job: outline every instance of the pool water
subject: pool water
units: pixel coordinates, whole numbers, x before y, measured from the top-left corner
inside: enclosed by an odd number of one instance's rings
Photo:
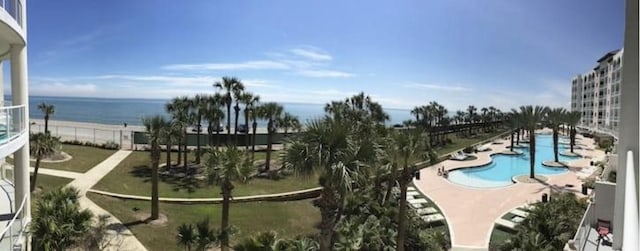
[[[489,164],[478,167],[467,168],[451,171],[448,177],[450,181],[461,185],[479,188],[490,188],[507,186],[513,184],[512,177],[522,175],[529,175],[530,171],[529,148],[521,148],[517,150],[524,152],[524,154],[518,155],[507,155],[497,154],[492,156],[493,161]],[[565,173],[569,170],[563,168],[545,167],[542,162],[554,159],[553,150],[552,135],[536,135],[535,174],[552,175]],[[566,157],[559,154],[559,161],[571,161],[580,157]],[[558,144],[559,153],[568,148],[568,145]]]

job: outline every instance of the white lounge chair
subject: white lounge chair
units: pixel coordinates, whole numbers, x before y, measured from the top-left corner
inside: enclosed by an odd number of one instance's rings
[[[510,213],[521,217],[526,218],[528,216],[528,212],[524,211],[520,209],[515,209],[511,211],[510,212]]]
[[[506,220],[501,218],[497,220],[496,219],[495,224],[511,229],[515,229],[515,228],[517,224],[509,220]]]
[[[407,197],[413,197],[420,196],[420,193],[416,191],[408,191],[407,193]]]
[[[417,199],[408,199],[407,202],[409,202],[411,204],[425,204],[429,202],[425,199],[423,198],[419,198]]]
[[[416,188],[411,186],[410,185],[407,189],[407,191],[416,191]]]
[[[419,215],[429,215],[434,214],[438,212],[434,207],[427,207],[429,208],[425,208],[417,209],[418,216]]]
[[[426,222],[429,223],[435,222],[442,221],[446,220],[442,214],[431,214],[433,215],[428,215],[420,217]]]
[[[424,205],[420,203],[418,204],[410,204],[412,203],[408,204],[413,208],[416,209],[420,209],[425,207]]]
[[[488,144],[481,145],[481,146],[477,148],[477,151],[482,151],[480,152],[490,150],[491,143],[486,143]]]

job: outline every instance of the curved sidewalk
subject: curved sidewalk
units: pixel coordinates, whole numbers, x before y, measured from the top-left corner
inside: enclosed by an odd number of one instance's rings
[[[456,161],[448,160],[420,170],[421,180],[414,180],[414,184],[427,196],[439,206],[446,216],[451,233],[452,250],[487,250],[492,231],[494,227],[494,221],[510,210],[524,204],[532,203],[540,199],[542,193],[547,193],[551,190],[562,189],[577,193],[582,182],[572,170],[564,174],[548,176],[549,180],[545,183],[536,183],[532,184],[518,183],[506,187],[486,189],[481,189],[461,186],[450,182],[446,179],[437,175],[437,169],[444,165],[447,170],[463,167],[482,165],[490,162],[492,153],[504,151],[509,142],[508,140],[500,140],[504,144],[491,146],[491,151],[477,153],[477,160],[467,161]],[[570,162],[570,166],[581,166],[588,165],[589,160],[581,159]],[[594,157],[603,154],[597,151],[585,151],[580,154],[588,154]],[[565,188],[565,184],[571,184],[575,186],[570,189]],[[582,139],[583,144],[588,140]]]
[[[105,215],[111,216],[107,219],[110,229],[111,239],[109,245],[105,250],[147,250],[138,240],[129,229],[125,227],[123,223],[109,212],[103,209],[90,200],[85,196],[87,191],[112,170],[132,152],[130,151],[120,150],[109,157],[85,173],[68,184],[66,185],[76,187],[81,193],[80,204],[81,208],[91,210],[96,216]]]

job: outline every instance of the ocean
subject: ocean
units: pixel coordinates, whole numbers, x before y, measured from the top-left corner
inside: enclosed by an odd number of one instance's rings
[[[83,122],[118,125],[125,123],[129,125],[141,125],[141,118],[159,114],[169,117],[165,110],[165,105],[169,100],[157,99],[124,99],[102,98],[64,97],[56,97],[30,96],[29,113],[30,118],[42,119],[43,115],[37,107],[38,104],[44,102],[55,106],[55,112],[51,117],[52,120]],[[286,111],[291,113],[296,116],[302,123],[320,117],[324,115],[324,104],[281,103]],[[390,116],[390,120],[388,124],[393,125],[412,118],[410,114],[409,110],[399,109],[384,109]],[[259,127],[266,127],[266,121],[258,121]],[[239,124],[243,124],[244,118],[241,112],[239,120]],[[6,103],[10,104],[10,96],[5,96]]]

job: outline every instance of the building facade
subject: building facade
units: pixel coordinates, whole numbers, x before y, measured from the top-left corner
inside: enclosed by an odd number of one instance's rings
[[[619,131],[620,115],[620,101],[622,73],[622,61],[623,49],[608,52],[597,61],[597,65],[591,70],[576,76],[572,79],[571,111],[580,111],[582,114],[582,119],[579,126],[585,129],[593,131],[606,133],[617,136]]]
[[[25,230],[31,219],[30,209],[29,168],[29,134],[27,60],[26,0],[2,0],[0,6],[0,94],[3,98],[0,106],[0,250],[27,250],[29,237]],[[4,101],[4,90],[9,90],[11,97],[11,106],[7,106]],[[4,161],[7,157],[13,157],[13,166]],[[9,79],[9,83],[5,83],[4,79]],[[10,75],[5,78],[4,74]]]

